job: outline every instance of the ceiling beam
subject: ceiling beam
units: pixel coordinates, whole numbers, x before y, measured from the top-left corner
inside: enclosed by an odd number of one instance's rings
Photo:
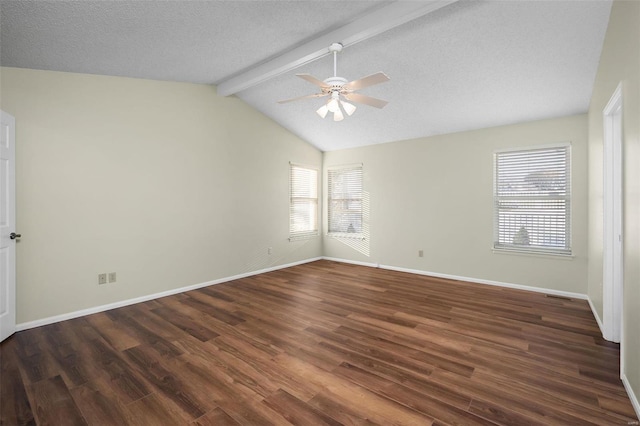
[[[328,48],[331,43],[338,42],[347,47],[370,38],[432,12],[459,0],[436,0],[434,1],[396,1],[373,11],[344,26],[332,31],[287,52],[273,59],[258,65],[238,75],[223,81],[217,85],[217,94],[224,96],[229,96],[257,85],[272,78],[311,62],[329,54]]]

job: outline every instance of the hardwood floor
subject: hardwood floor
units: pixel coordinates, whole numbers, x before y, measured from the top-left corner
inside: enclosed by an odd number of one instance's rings
[[[0,416],[2,425],[34,424],[47,425],[180,425],[294,424],[313,425],[413,424],[418,425],[628,425],[637,420],[619,377],[619,346],[603,340],[586,301],[323,261],[311,263],[17,333],[0,345]]]

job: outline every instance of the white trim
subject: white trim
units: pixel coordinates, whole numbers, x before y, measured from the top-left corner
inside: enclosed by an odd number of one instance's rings
[[[608,114],[618,107],[618,105],[622,105],[622,95],[623,83],[620,81],[607,104],[603,110],[603,114]]]
[[[319,167],[315,165],[305,164],[292,161],[289,161],[289,165],[291,166],[295,166],[303,168],[311,169],[316,171],[319,172],[321,171],[321,166]]]
[[[337,262],[342,263],[351,264],[368,267],[377,268],[380,266],[376,263],[357,261],[340,258],[338,258],[323,256],[322,259],[325,260]]]
[[[481,279],[433,272],[383,265],[379,265],[380,269],[386,269],[395,271],[404,272],[453,280],[470,282],[480,284],[496,286],[515,289],[535,292],[577,299],[586,300],[587,296],[586,294],[570,292],[552,289],[535,287],[531,286]]]
[[[637,417],[640,418],[640,403],[634,392],[628,379],[626,375],[622,373],[621,378],[626,391],[629,397]]]
[[[291,242],[295,242],[305,240],[307,240],[319,237],[319,233],[318,231],[315,231],[304,234],[299,234],[291,235],[288,237],[288,241]]]
[[[498,148],[493,151],[494,154],[501,153],[511,152],[526,151],[548,149],[562,147],[572,147],[572,141],[561,141],[561,142],[536,145],[521,146],[502,148]]]
[[[365,240],[363,233],[356,233],[334,232],[329,232],[325,234],[325,236],[330,238],[345,239]]]
[[[364,164],[362,163],[346,163],[348,164],[344,164],[330,165],[324,168],[328,171],[339,170],[357,168],[359,167],[364,168]],[[364,174],[364,169],[363,172]]]
[[[592,312],[595,318],[600,330],[601,333],[604,337],[604,327],[601,318],[600,318],[596,309],[590,297],[587,298],[587,299]]]
[[[350,263],[358,265],[366,266],[395,271],[447,279],[502,287],[535,292],[571,298],[583,300],[589,300],[586,294],[570,292],[552,289],[535,287],[517,284],[482,279],[453,275],[433,272],[386,265],[362,262],[348,260],[339,258],[323,257],[323,259],[344,263]]]
[[[543,293],[584,300],[588,300],[598,324],[602,329],[601,322],[592,303],[586,294],[576,293],[509,283],[459,276],[399,267],[332,257],[322,256],[276,266],[201,283],[116,302],[36,320],[17,324],[16,331],[21,331],[109,310],[176,294],[260,274],[291,267],[320,260],[325,260],[362,266],[435,277],[503,287]]]
[[[591,309],[592,314],[593,312],[593,317],[595,318],[599,328],[600,328],[600,334],[601,332],[604,337],[604,324],[602,324],[602,320],[598,314],[598,312],[590,297],[587,297],[587,301],[589,302],[589,306]]]
[[[533,257],[538,257],[559,260],[572,260],[576,257],[574,254],[554,253],[546,251],[524,250],[513,249],[507,248],[499,248],[491,247],[493,254],[502,254]]]
[[[622,118],[623,111],[622,82],[620,82],[603,110],[603,279],[603,332],[605,340],[622,343],[623,317],[623,297],[624,269],[623,265],[624,249],[623,207],[622,192],[624,181],[623,139]],[[621,362],[621,370],[625,364]]]
[[[37,327],[51,324],[88,315],[152,300],[205,287],[252,276],[316,261],[322,259],[321,256],[291,263],[271,267],[259,270],[222,278],[202,283],[187,286],[125,300],[58,315],[18,324],[16,327],[17,331],[21,331]]]

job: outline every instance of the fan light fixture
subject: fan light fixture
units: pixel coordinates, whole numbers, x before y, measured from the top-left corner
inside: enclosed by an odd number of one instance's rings
[[[357,90],[390,80],[383,72],[379,72],[360,79],[349,82],[344,78],[337,76],[337,53],[341,51],[343,47],[341,43],[332,43],[328,50],[333,53],[334,61],[334,75],[322,81],[308,74],[297,74],[297,76],[321,88],[321,92],[296,98],[279,101],[278,103],[286,103],[306,98],[329,97],[328,101],[315,111],[321,118],[325,118],[329,112],[333,112],[333,121],[341,121],[345,118],[343,111],[350,117],[355,111],[357,107],[350,102],[345,102],[342,98],[352,102],[365,104],[378,108],[383,108],[388,102],[383,100],[356,93]]]
[[[331,99],[327,102],[326,106],[327,104],[328,111],[335,113],[335,112],[339,111],[339,95],[337,92],[333,92],[331,96]]]
[[[321,118],[325,118],[328,112],[328,107],[325,103],[325,105],[322,105],[316,112]]]
[[[331,95],[331,99],[324,105],[319,108],[316,112],[321,118],[325,118],[328,112],[332,112],[334,115],[334,121],[341,121],[345,118],[340,107],[350,116],[354,113],[356,109],[355,105],[342,101],[339,97],[339,93],[334,91]]]
[[[356,106],[347,102],[341,101],[341,104],[345,112],[350,116],[355,112],[356,108]]]

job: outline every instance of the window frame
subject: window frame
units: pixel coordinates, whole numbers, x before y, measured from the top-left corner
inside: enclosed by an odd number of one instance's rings
[[[364,171],[362,162],[357,164],[352,164],[331,166],[327,168],[327,231],[326,235],[330,237],[339,238],[360,239],[364,239]],[[360,207],[359,212],[355,211],[359,216],[360,228],[360,232],[348,232],[332,231],[332,200],[346,200],[359,201]],[[332,173],[341,172],[347,172],[350,170],[358,171],[360,175],[360,196],[358,197],[341,198],[337,199],[333,197],[334,193],[332,186],[334,179],[332,179]]]
[[[315,167],[292,162],[290,162],[289,167],[289,241],[294,241],[312,238],[319,235],[319,226],[320,222],[319,217],[319,196],[320,190],[319,183],[319,169]],[[294,205],[297,205],[296,201],[307,201],[312,205],[314,214],[313,227],[315,229],[302,231],[292,231],[294,209]],[[315,197],[308,197],[294,196],[294,177],[293,173],[296,168],[301,170],[310,171],[315,173]]]
[[[572,185],[571,179],[572,167],[571,142],[565,142],[553,144],[494,150],[493,161],[493,251],[497,253],[513,253],[535,255],[546,255],[564,257],[572,257],[572,222],[571,217]],[[502,195],[498,194],[499,185],[498,160],[501,155],[525,154],[529,153],[535,156],[534,152],[558,150],[564,148],[566,159],[564,166],[564,194],[549,194],[545,197],[538,195]],[[500,224],[500,212],[507,209],[500,209],[500,203],[504,201],[520,201],[529,202],[543,200],[564,202],[564,246],[542,245],[538,244],[534,245],[500,242],[500,235],[501,231]],[[526,212],[521,214],[525,216]]]

